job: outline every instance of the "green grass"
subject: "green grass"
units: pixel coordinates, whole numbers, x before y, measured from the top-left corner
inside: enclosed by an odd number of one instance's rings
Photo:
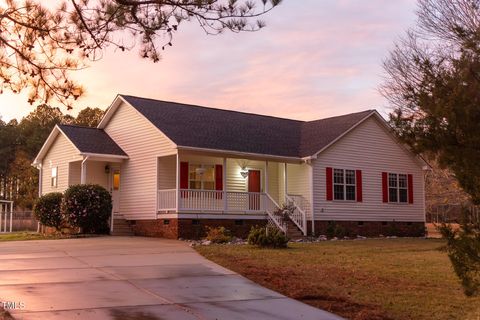
[[[44,235],[39,233],[29,232],[15,232],[11,233],[6,233],[0,234],[0,242],[5,241],[14,241],[33,240],[57,239],[59,237],[55,235]]]
[[[294,243],[287,250],[260,249],[249,246],[197,246],[196,250],[209,259],[239,273],[264,286],[306,303],[329,311],[350,319],[360,320],[389,319],[429,319],[444,320],[449,319],[480,320],[480,298],[468,298],[464,296],[458,280],[445,253],[439,249],[443,246],[442,240],[408,239],[394,239],[360,241],[332,241],[308,244]]]

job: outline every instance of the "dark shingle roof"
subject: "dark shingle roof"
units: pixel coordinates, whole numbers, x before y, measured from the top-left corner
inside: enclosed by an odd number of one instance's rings
[[[150,99],[124,95],[120,95],[124,99],[143,115],[175,143],[180,146],[263,154],[290,157],[301,157],[313,155],[372,112],[372,110],[309,122],[274,117],[234,111],[224,110]]]
[[[113,155],[128,156],[113,140],[105,131],[101,129],[70,125],[59,125],[60,129],[79,150],[81,153],[90,153],[110,155]]]

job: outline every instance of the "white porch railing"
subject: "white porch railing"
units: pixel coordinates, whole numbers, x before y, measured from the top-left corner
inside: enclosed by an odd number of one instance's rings
[[[158,190],[157,201],[157,209],[163,211],[171,211],[176,210],[176,198],[177,194],[176,189],[168,189],[164,190]]]
[[[262,200],[263,193],[235,192],[227,191],[205,190],[191,190],[181,189],[179,192],[179,203],[178,210],[189,211],[225,211],[253,213],[265,212],[264,203]],[[169,189],[165,190],[158,190],[157,205],[158,211],[172,211],[177,210],[177,194],[176,189]]]
[[[12,232],[13,212],[13,201],[10,201],[0,200],[0,233],[3,232]]]
[[[286,201],[291,204],[292,204],[294,209],[292,213],[289,217],[297,226],[302,232],[305,236],[307,233],[307,227],[306,214],[295,200],[294,198],[288,195],[286,195]]]

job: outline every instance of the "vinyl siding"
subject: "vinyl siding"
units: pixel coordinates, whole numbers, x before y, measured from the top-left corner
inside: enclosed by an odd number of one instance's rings
[[[118,108],[104,129],[112,138],[128,155],[129,159],[124,161],[121,165],[120,203],[119,210],[127,219],[151,219],[156,217],[157,173],[157,161],[158,157],[176,152],[175,145],[146,119],[128,104],[122,103]]]
[[[89,184],[96,184],[100,185],[108,190],[109,186],[109,174],[105,173],[105,167],[108,163],[109,162],[88,161],[87,159],[86,166],[87,173],[86,182]]]
[[[81,184],[81,162],[83,161],[77,161],[75,162],[70,162],[69,165],[69,185]]]
[[[309,169],[307,164],[295,165],[297,164],[287,164],[287,194],[291,195],[302,196],[302,205],[301,205],[304,209],[308,216],[310,216],[310,180]]]
[[[72,144],[63,134],[59,133],[47,153],[43,159],[42,164],[43,168],[42,173],[42,194],[46,194],[52,192],[63,192],[69,187],[69,162],[82,159],[78,151],[74,148]],[[58,174],[58,180],[57,187],[51,187],[51,175],[53,167],[58,167],[57,176]]]
[[[315,219],[320,220],[373,221],[424,221],[425,217],[424,210],[424,195],[423,174],[421,166],[413,156],[396,142],[377,119],[372,117],[368,119],[337,142],[319,155],[318,159],[313,160],[313,191]],[[326,167],[362,170],[363,182],[363,202],[326,201]],[[382,202],[382,172],[413,174],[414,204],[391,204]]]
[[[176,189],[176,155],[168,156],[159,158],[158,167],[158,190],[171,189]]]

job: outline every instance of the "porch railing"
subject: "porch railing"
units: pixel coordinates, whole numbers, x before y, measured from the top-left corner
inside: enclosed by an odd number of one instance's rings
[[[181,189],[178,196],[179,203],[178,210],[189,211],[222,211],[247,212],[265,212],[265,202],[263,198],[264,193],[239,192],[208,190],[193,190]],[[158,190],[158,211],[172,211],[177,209],[177,194],[176,189]]]

